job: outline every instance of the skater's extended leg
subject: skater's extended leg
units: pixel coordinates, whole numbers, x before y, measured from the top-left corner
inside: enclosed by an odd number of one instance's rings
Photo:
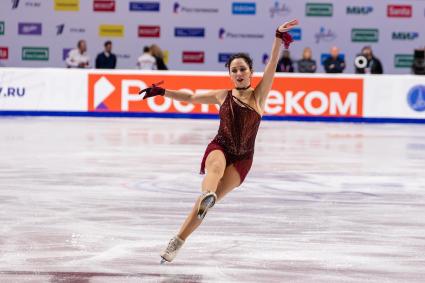
[[[225,170],[226,162],[224,155],[220,150],[213,150],[208,156],[206,160],[206,175],[203,180],[202,185],[202,193],[211,192],[215,192]],[[190,213],[187,217],[180,230],[178,234],[180,238],[184,240],[201,224],[202,220],[197,216],[200,203],[203,196],[200,196],[197,200]]]
[[[161,254],[163,261],[172,261],[188,236],[201,224],[202,220],[197,217],[198,210],[199,204],[202,198],[202,196],[197,199],[197,200],[191,212],[186,219],[180,230],[179,234],[172,239],[166,249]],[[215,192],[217,197],[216,201],[220,200],[229,192],[240,185],[240,178],[239,174],[236,170],[232,164],[226,168],[222,177],[218,184]]]

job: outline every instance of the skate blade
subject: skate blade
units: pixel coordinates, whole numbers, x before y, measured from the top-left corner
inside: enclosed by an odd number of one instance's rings
[[[198,219],[202,220],[206,215],[209,208],[211,208],[215,203],[214,199],[210,199],[214,197],[210,196],[202,200],[202,201],[199,207],[197,215],[198,217]]]
[[[161,264],[162,265],[166,263],[168,263],[168,262],[165,258],[161,257],[160,265]]]

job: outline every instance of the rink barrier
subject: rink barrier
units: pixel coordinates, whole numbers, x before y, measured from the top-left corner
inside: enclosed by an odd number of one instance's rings
[[[185,114],[173,113],[169,114],[153,113],[145,113],[139,112],[135,113],[111,112],[106,113],[84,112],[70,112],[48,111],[0,111],[0,116],[7,117],[44,116],[59,117],[86,117],[109,118],[155,118],[178,119],[218,119],[219,116],[214,114]],[[425,119],[395,118],[346,118],[338,117],[340,118],[332,117],[301,117],[269,116],[267,115],[262,117],[262,120],[273,121],[283,121],[306,122],[321,122],[344,123],[385,123],[408,124],[425,124]]]
[[[103,71],[99,70],[40,69],[20,68],[2,68],[0,72],[0,116],[70,116],[93,117],[143,117],[205,119],[217,119],[219,107],[214,105],[184,103],[161,96],[143,100],[137,91],[164,79],[166,88],[188,91],[196,95],[213,89],[230,89],[232,85],[227,72],[151,71],[119,70]],[[292,121],[350,122],[389,123],[425,123],[425,86],[423,77],[410,75],[375,75],[287,74],[277,73],[266,103],[264,120]],[[252,84],[257,85],[261,79],[262,73],[254,73]]]

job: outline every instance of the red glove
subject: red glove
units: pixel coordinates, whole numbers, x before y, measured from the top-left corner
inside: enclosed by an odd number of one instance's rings
[[[282,43],[284,44],[285,49],[288,49],[290,44],[294,41],[291,35],[287,32],[280,32],[277,28],[275,35],[278,38],[282,39]]]
[[[164,81],[160,81],[160,82],[153,84],[151,85],[153,86],[144,89],[139,92],[139,95],[144,93],[145,91],[146,93],[143,98],[144,99],[151,97],[153,97],[159,95],[163,96],[165,93],[165,89],[157,86],[160,85],[165,82]]]

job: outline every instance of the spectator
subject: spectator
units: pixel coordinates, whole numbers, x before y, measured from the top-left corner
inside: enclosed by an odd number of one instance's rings
[[[289,50],[287,50],[285,49],[282,54],[282,56],[280,60],[278,62],[276,69],[277,72],[294,72],[294,69],[292,59],[291,61]]]
[[[104,44],[104,51],[98,54],[96,58],[95,67],[98,69],[115,69],[117,60],[116,55],[112,53],[112,42],[107,40]]]
[[[87,48],[86,41],[84,40],[79,40],[77,46],[77,48],[73,49],[68,53],[68,57],[66,59],[66,63],[68,68],[85,68],[89,66],[90,59],[87,53]]]
[[[338,48],[334,46],[334,47],[331,48],[330,53],[330,57],[327,58],[324,62],[324,66],[326,73],[342,73],[344,70],[346,66],[344,59],[340,56]]]
[[[372,50],[370,46],[366,46],[362,48],[361,54],[356,58],[355,65],[355,73],[360,74],[370,73],[373,74],[382,74],[383,72],[383,68],[381,63],[379,59],[374,56]],[[358,57],[362,56],[367,59],[365,60],[367,61],[363,63],[367,66],[365,67],[364,68],[361,64],[361,60],[364,58]]]
[[[298,72],[303,73],[315,73],[316,71],[317,66],[316,65],[316,61],[312,59],[312,53],[311,48],[308,47],[303,50],[303,52],[302,59],[298,61]]]
[[[423,49],[416,49],[414,52],[414,57],[412,67],[412,73],[418,75],[425,75],[425,48]]]
[[[143,50],[143,54],[138,58],[138,63],[137,63],[140,69],[145,70],[156,70],[157,68],[156,60],[155,57],[152,56],[150,52],[150,48],[147,46],[145,46]]]
[[[156,60],[157,69],[160,70],[168,70],[168,68],[165,63],[164,61],[164,57],[163,53],[161,49],[158,45],[154,44],[150,46],[150,48],[152,56],[154,56]]]

